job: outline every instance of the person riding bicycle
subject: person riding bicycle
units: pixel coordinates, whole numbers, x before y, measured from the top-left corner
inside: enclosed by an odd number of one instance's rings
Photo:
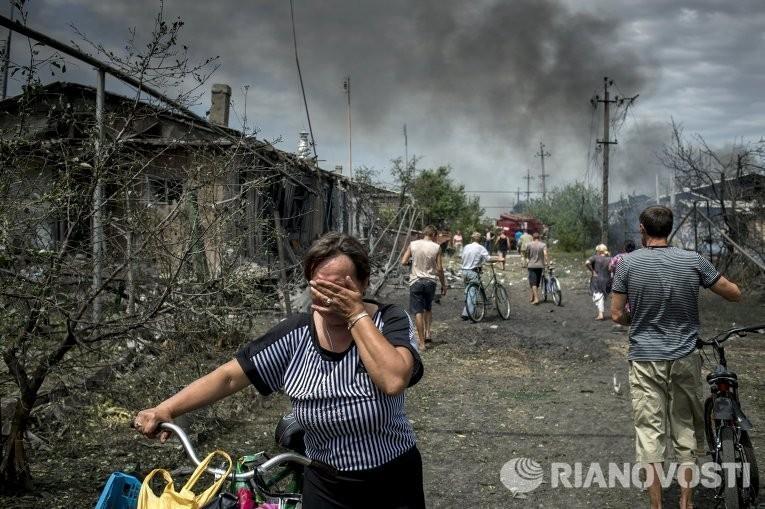
[[[312,312],[293,314],[241,349],[234,358],[153,408],[142,410],[134,419],[135,428],[145,436],[155,437],[159,424],[229,396],[252,384],[263,396],[280,390],[290,397],[295,417],[305,431],[306,455],[319,464],[327,464],[337,469],[337,476],[320,466],[306,468],[304,477],[303,508],[424,508],[422,462],[411,423],[406,417],[404,390],[421,380],[423,369],[411,320],[402,308],[362,299],[369,282],[370,266],[367,251],[356,238],[332,231],[314,242],[304,258],[304,274],[310,285],[312,298]],[[167,439],[166,432],[160,432],[160,438]]]
[[[625,325],[630,323],[630,316],[623,311],[628,299],[631,309],[628,358],[637,462],[646,466],[648,492],[652,509],[661,507],[661,485],[658,481],[658,470],[667,458],[666,443],[667,433],[671,438],[676,459],[681,466],[695,464],[698,452],[703,450],[703,411],[699,393],[701,382],[701,357],[696,349],[699,329],[698,295],[700,285],[730,301],[739,301],[741,294],[739,288],[720,274],[710,262],[697,253],[668,246],[668,237],[672,231],[673,217],[671,209],[663,206],[650,206],[640,214],[640,230],[643,248],[632,252],[619,263],[612,286],[611,317],[614,322]],[[680,508],[692,508],[692,469],[686,468],[678,476],[681,486]]]
[[[470,283],[480,281],[480,274],[483,263],[489,261],[505,261],[501,256],[491,256],[486,248],[480,243],[482,238],[482,234],[476,231],[471,234],[471,243],[463,248],[462,263],[462,273],[464,282],[467,288]],[[466,309],[464,306],[461,314],[462,320],[470,320]]]

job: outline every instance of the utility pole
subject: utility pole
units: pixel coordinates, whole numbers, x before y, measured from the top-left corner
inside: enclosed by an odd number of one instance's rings
[[[551,154],[545,151],[545,146],[540,140],[540,146],[539,153],[536,154],[537,157],[540,157],[541,161],[541,172],[540,176],[542,189],[542,194],[543,200],[546,200],[546,179],[549,175],[545,173],[545,168],[544,161],[545,157],[551,156]]]
[[[2,74],[0,77],[2,79],[1,96],[0,100],[5,100],[7,96],[7,86],[9,74],[9,70],[12,30],[9,29],[7,37],[5,41],[1,41],[4,43],[0,50],[2,50]],[[14,2],[10,1],[10,20],[13,21],[14,17]]]
[[[351,80],[350,76],[346,76],[344,83],[344,89],[346,93],[347,97],[347,113],[348,135],[348,158],[349,178],[353,179],[352,152],[352,140],[351,95]]]
[[[534,179],[535,177],[530,176],[530,169],[527,168],[527,176],[523,177],[526,181],[527,183],[526,188],[527,186],[526,195],[526,202],[528,203],[530,199],[531,190],[530,189],[530,181]]]
[[[608,197],[609,175],[609,150],[611,144],[616,144],[617,140],[611,141],[609,137],[609,129],[610,125],[609,112],[610,103],[615,103],[619,101],[618,95],[613,99],[609,99],[609,92],[608,87],[613,85],[613,80],[609,80],[608,77],[604,77],[604,97],[600,98],[597,94],[591,101],[594,107],[597,107],[597,103],[604,103],[604,134],[602,140],[597,140],[597,143],[603,145],[603,171],[602,182],[601,243],[608,245]]]
[[[516,195],[516,205],[520,203],[520,196],[521,190],[520,192],[520,188],[518,185]]]
[[[403,126],[403,130],[405,149],[404,167],[405,175],[407,171],[408,173],[408,144],[407,127],[405,123]]]

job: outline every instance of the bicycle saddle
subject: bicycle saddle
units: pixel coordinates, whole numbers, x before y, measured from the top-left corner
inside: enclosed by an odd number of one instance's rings
[[[713,372],[709,373],[706,378],[708,383],[712,383],[716,380],[721,379],[727,379],[735,381],[738,379],[736,373],[729,371],[725,368],[719,365],[718,365]]]
[[[303,455],[305,454],[304,430],[295,418],[294,413],[290,412],[282,417],[277,426],[275,432],[275,441],[281,446]]]

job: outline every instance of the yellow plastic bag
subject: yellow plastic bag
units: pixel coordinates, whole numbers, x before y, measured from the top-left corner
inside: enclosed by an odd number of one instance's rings
[[[200,464],[180,491],[176,493],[170,472],[163,469],[155,469],[147,475],[142,484],[138,498],[138,509],[199,509],[209,502],[218,492],[232,470],[232,461],[229,455],[223,451],[217,450],[208,455]],[[228,463],[225,475],[216,480],[212,485],[200,494],[195,495],[192,489],[198,480],[203,474],[215,455],[223,456]],[[161,474],[166,482],[165,488],[159,496],[154,493],[150,486],[151,481],[156,474]]]

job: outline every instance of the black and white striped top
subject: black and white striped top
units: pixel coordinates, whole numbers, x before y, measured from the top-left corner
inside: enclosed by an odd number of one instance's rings
[[[652,247],[638,250],[626,255],[617,266],[612,288],[612,292],[627,294],[631,312],[628,359],[638,361],[655,361],[679,359],[691,353],[695,348],[699,333],[698,295],[700,286],[708,288],[715,284],[721,276],[712,264],[697,253],[672,247]]]
[[[261,394],[266,395],[282,389],[291,399],[295,416],[305,430],[306,453],[309,457],[326,463],[342,471],[357,471],[378,467],[398,457],[415,445],[415,437],[412,427],[405,414],[405,398],[403,393],[396,396],[388,396],[374,385],[361,360],[354,342],[346,352],[337,353],[323,349],[319,344],[312,316],[307,313],[293,315],[281,322],[264,335],[245,346],[236,357],[249,379]],[[405,311],[393,305],[381,305],[373,317],[374,323],[391,344],[409,348],[416,363],[408,386],[414,385],[422,377],[423,369],[417,348],[412,322]]]

